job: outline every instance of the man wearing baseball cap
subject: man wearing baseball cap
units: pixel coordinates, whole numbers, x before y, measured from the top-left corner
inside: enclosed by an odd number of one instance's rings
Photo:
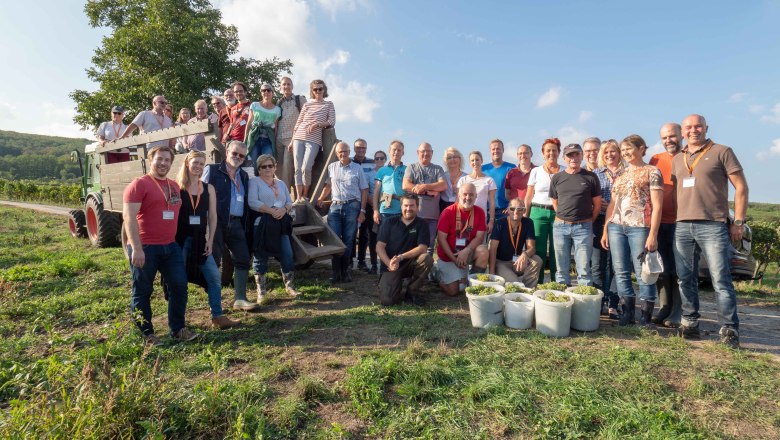
[[[589,286],[593,284],[590,268],[590,262],[593,250],[593,236],[592,223],[600,212],[601,202],[601,188],[597,175],[582,168],[583,150],[579,144],[568,144],[563,151],[564,161],[567,165],[566,171],[552,176],[549,193],[556,215],[553,227],[553,236],[556,260],[558,264],[555,276],[557,282],[571,286],[570,272],[571,249],[573,244],[577,276],[577,284]]]

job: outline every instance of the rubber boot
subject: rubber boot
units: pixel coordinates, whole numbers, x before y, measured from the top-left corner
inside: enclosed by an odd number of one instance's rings
[[[667,289],[663,287],[663,281],[666,281],[663,274],[658,283],[658,296],[660,307],[658,313],[652,317],[651,321],[653,324],[662,325],[664,321],[668,318],[672,310],[673,303],[671,289]]]
[[[641,300],[640,315],[639,324],[643,326],[649,326],[652,322],[652,318],[654,306],[655,302],[653,301]]]
[[[625,326],[630,325],[635,323],[634,316],[635,318],[635,302],[636,298],[633,296],[621,296],[622,313],[619,322],[619,326]]]
[[[282,275],[285,287],[285,291],[292,297],[296,297],[300,295],[300,292],[295,289],[294,282],[294,272],[291,271],[287,273],[282,273]]]
[[[352,266],[351,259],[346,257],[341,256],[341,268],[340,273],[342,282],[348,283],[353,281],[351,273],[351,268]]]
[[[341,281],[341,256],[332,257],[332,274],[329,280],[331,284],[335,284]]]
[[[246,291],[248,280],[248,269],[235,269],[234,284],[235,295],[234,308],[249,311],[257,310],[258,306],[255,304],[248,301],[247,302]]]
[[[255,275],[255,279],[257,291],[257,295],[256,304],[262,304],[264,298],[267,293],[266,282],[266,275],[265,274],[261,275]]]

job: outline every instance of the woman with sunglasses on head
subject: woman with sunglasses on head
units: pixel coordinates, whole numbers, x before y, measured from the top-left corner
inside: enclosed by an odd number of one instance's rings
[[[551,280],[555,279],[555,273],[557,269],[553,241],[553,225],[555,218],[555,213],[549,193],[551,179],[553,175],[563,171],[563,167],[558,164],[558,159],[560,154],[561,142],[556,137],[544,140],[542,147],[542,152],[544,163],[540,166],[531,169],[528,180],[525,201],[525,206],[531,208],[526,211],[526,216],[533,220],[537,247],[536,252],[542,260],[542,269],[539,273],[538,283],[544,283],[544,265],[549,261]]]
[[[630,135],[623,140],[620,145],[621,156],[628,165],[624,172],[617,177],[612,185],[611,198],[606,213],[601,243],[604,248],[610,251],[615,272],[615,278],[623,310],[619,322],[620,327],[634,323],[636,297],[631,276],[632,269],[636,276],[641,304],[640,325],[650,325],[657,291],[655,282],[647,283],[641,278],[642,266],[640,256],[646,252],[654,252],[657,248],[657,235],[660,223],[663,200],[663,181],[660,171],[655,167],[644,162],[643,158],[647,149],[645,141],[639,135]]]
[[[519,198],[515,198],[509,201],[507,217],[497,221],[491,234],[489,248],[489,273],[503,277],[508,282],[522,282],[527,288],[534,288],[538,283],[539,273],[542,267],[542,260],[536,253],[534,226],[531,219],[524,217],[525,209],[524,201]]]
[[[251,209],[261,214],[254,222],[254,239],[252,244],[254,255],[253,265],[257,287],[257,303],[261,304],[267,292],[267,283],[266,276],[268,265],[268,258],[274,256],[280,261],[285,291],[293,297],[300,295],[294,285],[294,259],[290,236],[292,232],[292,219],[289,214],[292,208],[292,200],[284,182],[274,177],[278,161],[270,154],[262,154],[257,160],[257,168],[258,176],[249,180],[248,203]]]
[[[445,165],[444,177],[448,187],[440,193],[440,199],[439,204],[441,213],[446,208],[458,201],[457,189],[459,180],[463,177],[467,175],[463,170],[463,156],[457,148],[453,147],[449,147],[444,151],[443,161]]]
[[[327,87],[324,81],[318,79],[311,82],[310,87],[310,96],[311,100],[306,102],[302,107],[293,131],[293,139],[288,148],[293,153],[294,161],[294,176],[297,200],[301,201],[309,198],[309,190],[312,179],[311,171],[318,153],[322,146],[322,135],[324,129],[334,126],[336,121],[335,109],[332,102],[323,100],[328,96]]]
[[[206,288],[213,326],[222,329],[230,328],[240,323],[223,315],[221,300],[221,278],[219,270],[212,254],[214,235],[217,225],[216,193],[212,185],[202,182],[201,178],[206,162],[206,153],[199,151],[190,151],[186,156],[177,178],[181,194],[181,205],[177,226],[176,241],[182,247],[188,279],[193,283],[202,276]]]
[[[481,152],[477,151],[472,151],[469,155],[469,161],[472,168],[472,173],[462,176],[456,185],[459,187],[465,183],[470,183],[474,185],[477,192],[476,199],[474,204],[483,209],[487,216],[487,225],[486,238],[489,237],[494,225],[496,199],[495,195],[497,188],[496,182],[482,171],[483,158]]]
[[[260,89],[261,102],[251,102],[249,109],[249,114],[247,122],[249,129],[245,131],[245,142],[249,149],[249,156],[254,162],[260,155],[267,154],[274,155],[276,151],[276,135],[277,123],[282,116],[281,108],[274,104],[273,88],[269,83],[263,83]],[[278,161],[282,158],[276,158]]]

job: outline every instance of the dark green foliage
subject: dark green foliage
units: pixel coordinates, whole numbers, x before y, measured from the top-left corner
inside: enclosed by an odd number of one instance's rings
[[[0,179],[20,179],[73,180],[80,176],[78,163],[70,161],[69,153],[74,150],[83,152],[85,145],[91,142],[85,139],[79,139],[21,133],[0,130]]]

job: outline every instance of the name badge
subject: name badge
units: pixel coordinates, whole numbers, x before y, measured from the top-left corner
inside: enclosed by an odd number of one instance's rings
[[[464,248],[466,245],[466,239],[464,238],[456,238],[456,248]]]
[[[694,187],[695,183],[695,177],[691,176],[683,179],[683,188],[690,188]]]
[[[244,199],[243,195],[241,194],[237,194],[236,199],[236,201],[242,203]]]
[[[513,255],[512,260],[513,263],[517,262],[519,260],[519,256],[517,255]]]
[[[174,211],[168,210],[164,210],[162,213],[162,219],[165,220],[174,220]]]
[[[200,216],[195,215],[191,215],[190,217],[189,215],[189,224],[192,225],[199,225],[201,224],[201,220]]]
[[[242,126],[246,125],[247,122],[246,121],[242,119],[241,121],[240,119],[239,125]]]
[[[282,201],[275,201],[273,205],[274,208],[282,208],[284,205]]]

